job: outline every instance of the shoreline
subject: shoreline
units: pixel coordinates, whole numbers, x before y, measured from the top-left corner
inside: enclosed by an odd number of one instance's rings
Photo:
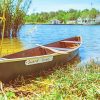
[[[26,23],[22,25],[74,25],[87,26],[100,26],[100,24],[34,24],[30,23]]]
[[[71,100],[77,99],[77,100],[81,98],[82,100],[84,99],[99,100],[99,76],[100,78],[99,72],[100,68],[99,65],[95,64],[95,62],[91,62],[86,65],[87,66],[79,67],[75,66],[77,65],[70,65],[62,67],[60,67],[60,66],[55,69],[55,68],[51,70],[41,73],[40,73],[38,77],[34,77],[33,75],[27,76],[26,78],[22,76],[18,77],[17,79],[12,81],[9,83],[5,83],[5,84],[1,82],[1,85],[3,85],[3,90],[5,94],[5,95],[0,90],[1,94],[1,96],[2,100],[5,96],[7,99],[14,99],[14,100],[19,98],[20,99],[40,99],[52,100],[53,99],[58,100],[56,99],[63,100],[68,98]]]

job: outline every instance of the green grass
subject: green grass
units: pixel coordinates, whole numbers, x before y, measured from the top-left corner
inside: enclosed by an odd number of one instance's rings
[[[93,62],[91,62],[91,63],[81,67],[76,67],[76,65],[69,65],[66,67],[60,67],[56,68],[47,72],[42,73],[42,75],[41,77],[33,78],[31,75],[30,77],[26,79],[23,77],[17,78],[14,82],[7,84],[3,84],[3,86],[1,82],[1,87],[3,87],[3,88],[1,92],[0,90],[0,100],[5,100],[3,99],[12,100],[100,100],[100,65],[96,64]],[[49,74],[47,73],[49,72]]]

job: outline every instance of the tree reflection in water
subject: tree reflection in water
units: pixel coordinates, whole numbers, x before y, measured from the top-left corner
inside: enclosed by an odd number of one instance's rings
[[[23,50],[23,46],[20,40],[18,38],[12,38],[10,39],[10,38],[5,38],[3,42],[2,48],[1,47],[0,45],[1,55],[0,55],[1,57],[6,55],[12,54]],[[0,43],[1,43],[1,40],[0,40]],[[2,49],[2,50],[1,49]]]

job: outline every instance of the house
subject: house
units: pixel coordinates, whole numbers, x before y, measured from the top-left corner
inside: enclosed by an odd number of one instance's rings
[[[83,21],[81,17],[80,16],[77,20],[77,24],[82,24]]]
[[[91,24],[89,25],[94,24],[100,24],[100,15],[97,15],[96,18],[92,18],[88,17],[84,18],[79,17],[77,20],[77,24]]]
[[[83,18],[79,17],[77,20],[77,24],[95,24],[95,18],[88,18],[90,17]]]
[[[100,15],[97,15],[95,19],[96,23],[99,24],[100,24]]]
[[[66,24],[76,24],[76,20],[68,20],[70,21],[66,21]]]
[[[61,24],[61,21],[57,20],[58,19],[54,19],[49,22],[52,24]]]

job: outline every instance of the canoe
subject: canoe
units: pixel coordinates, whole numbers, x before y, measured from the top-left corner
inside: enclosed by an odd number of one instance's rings
[[[1,81],[5,81],[11,79],[12,79],[19,75],[25,75],[33,73],[37,73],[43,70],[56,66],[60,66],[62,64],[66,64],[76,56],[78,55],[80,46],[81,46],[82,42],[82,40],[80,36],[75,36],[77,37],[73,37],[69,38],[59,41],[49,44],[45,45],[36,44],[37,46],[37,47],[19,52],[5,56],[1,58],[0,59],[0,79]]]

